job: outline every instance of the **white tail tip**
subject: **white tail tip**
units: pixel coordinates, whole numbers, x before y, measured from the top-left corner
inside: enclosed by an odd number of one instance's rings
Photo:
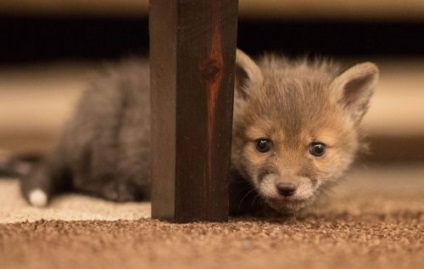
[[[29,195],[29,201],[31,205],[38,207],[45,207],[47,204],[47,194],[43,191],[39,189],[37,189],[32,191],[31,191]]]

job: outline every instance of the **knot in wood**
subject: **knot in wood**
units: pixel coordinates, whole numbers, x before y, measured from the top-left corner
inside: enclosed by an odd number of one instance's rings
[[[201,66],[201,70],[202,78],[206,81],[214,81],[219,78],[222,74],[222,66],[218,65],[216,62],[212,61],[209,61],[207,62]]]

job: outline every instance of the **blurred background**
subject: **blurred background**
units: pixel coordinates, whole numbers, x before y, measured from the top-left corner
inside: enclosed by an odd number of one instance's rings
[[[364,125],[370,141],[371,154],[362,158],[368,163],[379,164],[424,164],[424,1],[420,0],[319,0],[239,0],[238,46],[253,56],[268,51],[277,51],[292,57],[305,55],[330,56],[346,62],[374,61],[381,67],[381,82],[374,97]],[[115,60],[127,55],[139,54],[148,56],[148,0],[0,0],[0,151],[9,153],[35,151],[45,152],[53,146],[74,104],[90,77],[103,62]]]

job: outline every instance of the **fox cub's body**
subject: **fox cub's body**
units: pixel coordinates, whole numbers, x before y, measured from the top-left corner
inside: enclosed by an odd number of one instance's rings
[[[344,71],[336,65],[326,61],[289,61],[284,58],[273,55],[264,56],[257,64],[241,51],[237,51],[237,61],[234,112],[232,153],[231,204],[232,214],[250,212],[255,209],[271,208],[279,212],[295,211],[313,203],[326,188],[337,180],[350,165],[361,146],[360,122],[367,109],[369,99],[378,80],[378,68],[372,63],[362,63]],[[32,205],[43,206],[58,192],[73,190],[115,201],[127,201],[147,199],[150,193],[149,158],[150,120],[148,67],[146,63],[136,60],[123,63],[110,70],[84,94],[54,154],[22,180],[22,188],[24,195]]]

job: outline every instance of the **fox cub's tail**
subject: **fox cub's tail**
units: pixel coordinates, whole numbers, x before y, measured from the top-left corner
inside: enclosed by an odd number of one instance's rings
[[[28,154],[13,156],[0,153],[0,177],[7,178],[19,178],[21,182],[21,191],[23,196],[31,205],[41,207],[46,206],[51,197],[65,188],[66,179],[62,170],[59,177],[58,165],[47,162],[41,154]]]

